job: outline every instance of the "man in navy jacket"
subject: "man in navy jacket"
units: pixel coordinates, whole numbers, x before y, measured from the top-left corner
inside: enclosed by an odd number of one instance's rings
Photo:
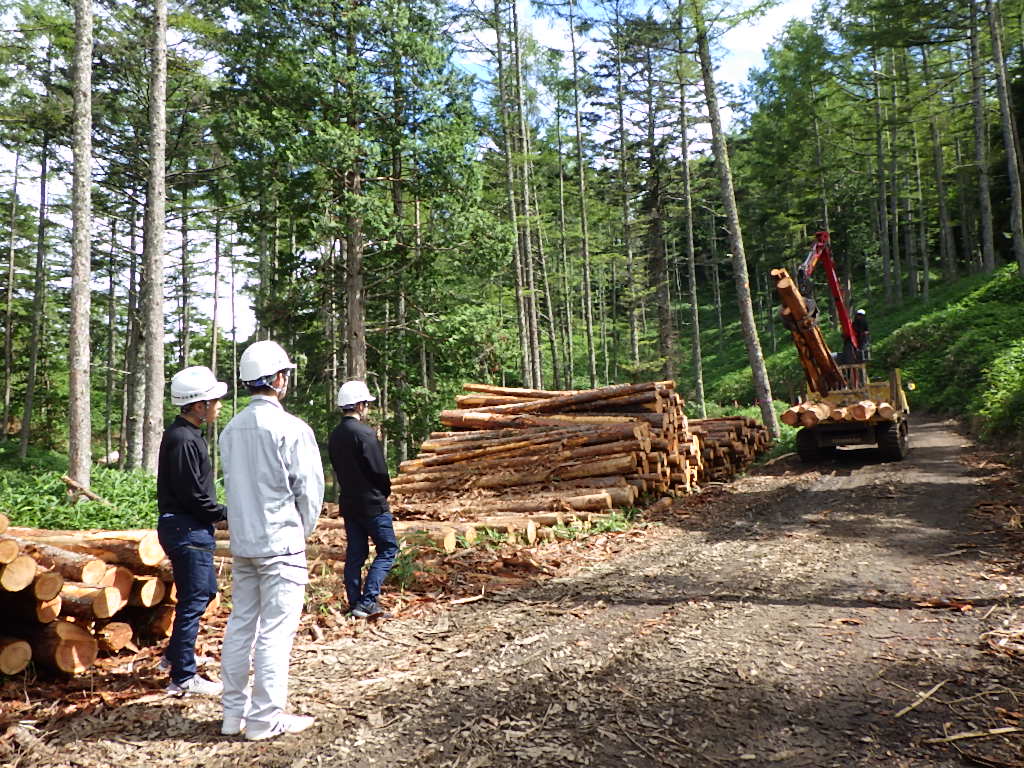
[[[227,385],[218,381],[212,371],[204,366],[192,366],[179,371],[171,380],[171,399],[182,411],[164,431],[158,455],[157,496],[159,516],[157,528],[159,540],[171,562],[178,600],[172,632],[165,655],[171,678],[166,692],[176,695],[194,694],[221,695],[222,685],[197,674],[195,647],[201,617],[216,594],[217,584],[213,561],[215,542],[213,524],[225,518],[225,507],[217,502],[212,467],[201,426],[216,420]]]
[[[373,430],[363,422],[370,403],[375,400],[363,381],[347,381],[339,390],[336,403],[343,411],[342,421],[330,434],[328,451],[339,487],[339,507],[345,522],[347,542],[344,579],[348,602],[353,616],[357,618],[372,618],[383,613],[378,601],[382,584],[393,564],[399,549],[387,500],[391,487],[383,450]],[[373,541],[377,553],[362,582],[362,568],[369,554],[368,539]]]

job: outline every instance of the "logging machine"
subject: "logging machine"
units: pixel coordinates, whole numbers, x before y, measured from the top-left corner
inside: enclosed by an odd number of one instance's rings
[[[807,382],[806,399],[783,414],[783,421],[792,426],[801,426],[796,438],[797,453],[804,462],[812,462],[831,457],[842,446],[876,446],[882,458],[888,461],[902,461],[909,449],[908,405],[898,368],[890,372],[887,380],[871,381],[868,372],[870,345],[865,315],[852,320],[835,270],[828,231],[819,231],[807,257],[798,269],[796,282],[784,268],[771,271],[781,303],[780,312],[784,325],[791,333]],[[825,272],[843,339],[842,353],[832,353],[818,325],[818,309],[813,297],[811,277],[819,263]]]

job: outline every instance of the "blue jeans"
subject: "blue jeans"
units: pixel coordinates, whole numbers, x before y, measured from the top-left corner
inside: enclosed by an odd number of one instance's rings
[[[350,609],[361,603],[375,601],[379,596],[383,582],[391,568],[397,555],[399,548],[393,525],[392,515],[387,511],[373,516],[356,513],[344,514],[347,541],[344,574],[345,587]],[[376,553],[368,571],[365,582],[361,579],[363,566],[369,554],[368,538],[373,541]]]
[[[170,677],[173,682],[180,685],[196,675],[195,647],[201,617],[217,592],[216,574],[213,561],[215,542],[212,527],[184,515],[161,515],[157,528],[160,542],[171,562],[178,601],[171,635],[165,655],[171,669]]]

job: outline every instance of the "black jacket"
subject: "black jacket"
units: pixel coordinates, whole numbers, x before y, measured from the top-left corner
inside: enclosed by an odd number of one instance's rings
[[[345,416],[332,432],[329,439],[328,450],[331,463],[340,488],[339,503],[343,514],[375,515],[388,511],[387,498],[390,494],[391,484],[382,448],[373,430],[355,417]]]
[[[163,434],[158,457],[157,492],[158,509],[160,514],[189,515],[200,523],[211,525],[225,518],[226,506],[217,503],[212,468],[207,446],[199,428],[193,425],[181,416],[177,416]]]

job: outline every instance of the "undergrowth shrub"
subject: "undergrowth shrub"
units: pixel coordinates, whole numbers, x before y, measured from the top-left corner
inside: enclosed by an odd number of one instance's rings
[[[1024,402],[1024,334],[1021,330],[1020,318],[1024,305],[1024,285],[1014,265],[1007,265],[989,280],[955,301],[926,313],[896,329],[876,345],[876,368],[899,367],[903,369],[904,379],[915,383],[916,388],[911,394],[911,406],[963,417],[979,417],[982,434],[987,437],[1021,437],[1024,433],[1024,419],[1021,415]]]

